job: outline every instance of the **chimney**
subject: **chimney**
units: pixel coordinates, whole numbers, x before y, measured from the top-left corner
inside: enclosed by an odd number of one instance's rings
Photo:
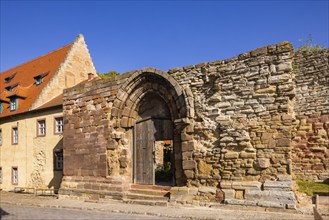
[[[94,79],[94,74],[92,73],[88,73],[88,81],[92,81],[90,80]]]

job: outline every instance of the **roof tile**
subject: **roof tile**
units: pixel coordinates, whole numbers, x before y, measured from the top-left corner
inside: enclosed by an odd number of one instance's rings
[[[4,110],[0,115],[0,117],[3,117],[29,111],[32,105],[44,87],[54,75],[57,71],[65,59],[69,50],[73,44],[70,44],[44,55],[20,65],[0,73],[0,100],[3,104]],[[19,96],[19,108],[15,111],[10,111],[9,106],[9,97],[13,96]],[[35,85],[35,80],[34,76],[43,75],[43,82],[39,85]],[[10,92],[6,91],[6,87],[16,84],[16,83],[20,83]]]

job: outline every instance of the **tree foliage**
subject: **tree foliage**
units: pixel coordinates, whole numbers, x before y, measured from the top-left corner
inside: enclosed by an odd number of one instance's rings
[[[324,47],[320,45],[313,42],[313,38],[311,34],[309,34],[307,39],[306,40],[302,39],[298,40],[301,42],[301,46],[296,49],[296,52],[306,52],[317,51],[323,49]]]
[[[112,70],[106,73],[97,73],[99,77],[103,79],[112,78],[121,74],[116,71]]]

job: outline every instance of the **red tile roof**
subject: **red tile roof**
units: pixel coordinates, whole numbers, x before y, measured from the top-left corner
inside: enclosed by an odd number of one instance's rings
[[[54,75],[57,71],[65,59],[69,50],[73,44],[70,44],[44,55],[20,65],[13,68],[0,73],[0,102],[2,102],[3,107],[3,111],[0,115],[0,118],[3,117],[29,111],[32,105],[36,100],[38,96],[44,87]],[[19,97],[18,98],[18,109],[14,111],[10,111],[10,106],[9,104],[10,98],[15,96]],[[35,77],[40,75],[43,77],[42,82],[39,86],[35,84],[36,80]],[[15,84],[18,83],[18,85],[13,88],[12,91],[7,91],[6,88]],[[58,103],[57,101],[55,97],[56,103]]]

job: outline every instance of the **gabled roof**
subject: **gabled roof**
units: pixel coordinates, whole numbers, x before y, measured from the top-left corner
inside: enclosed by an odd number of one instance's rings
[[[49,53],[45,55],[39,57],[20,65],[0,73],[0,101],[3,105],[3,111],[0,115],[0,118],[3,117],[20,113],[25,112],[31,110],[31,106],[36,100],[38,96],[43,89],[58,70],[61,65],[65,60],[68,53],[73,44],[70,44]],[[17,97],[19,100],[18,109],[14,111],[10,111],[9,102],[11,97]],[[42,78],[42,83],[38,85],[35,84],[37,75]],[[12,88],[12,91],[8,91],[5,89],[12,86],[18,84]]]

